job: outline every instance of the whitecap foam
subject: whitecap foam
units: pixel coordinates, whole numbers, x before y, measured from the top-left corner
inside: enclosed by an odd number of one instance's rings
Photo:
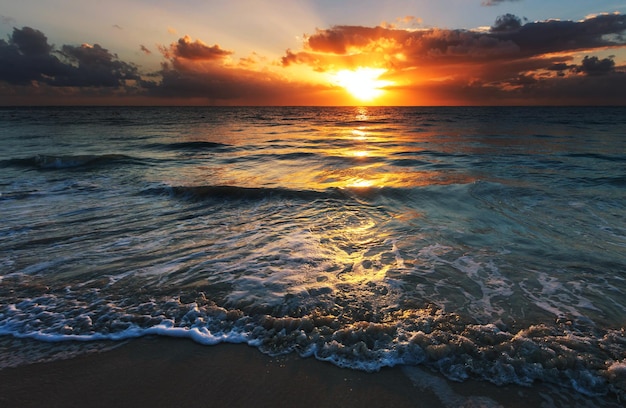
[[[611,391],[620,393],[619,384],[626,370],[622,355],[626,332],[613,330],[600,338],[595,328],[590,329],[572,322],[532,326],[515,331],[494,323],[483,324],[433,307],[427,309],[387,308],[383,305],[385,296],[378,293],[381,286],[366,284],[358,287],[361,294],[335,293],[336,301],[324,314],[320,306],[311,310],[299,309],[299,316],[264,314],[256,304],[248,309],[250,313],[234,308],[222,308],[195,292],[195,300],[184,301],[182,297],[142,297],[106,298],[109,288],[67,288],[56,296],[52,293],[23,298],[0,308],[0,334],[49,342],[65,342],[119,341],[150,335],[187,338],[204,345],[212,345],[227,342],[253,345],[269,355],[293,352],[331,362],[339,366],[368,371],[376,371],[383,367],[399,365],[424,365],[436,369],[451,379],[460,381],[470,378],[480,378],[499,384],[529,384],[538,380],[558,384],[566,383],[587,395],[598,395]]]
[[[563,281],[554,275],[531,269],[532,275],[519,283],[519,287],[532,304],[550,313],[556,317],[564,317],[578,319],[588,319],[587,315],[599,314],[603,313],[602,307],[597,306],[596,302],[602,299],[607,300],[606,295],[607,286],[598,289],[594,283],[571,280]],[[613,307],[619,307],[626,312],[625,305],[612,303]],[[595,296],[593,301],[589,296]]]

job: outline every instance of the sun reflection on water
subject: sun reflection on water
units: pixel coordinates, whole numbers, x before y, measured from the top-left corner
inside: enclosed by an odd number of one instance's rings
[[[351,154],[352,155],[356,157],[366,157],[370,155],[369,151],[365,150],[355,150],[357,151],[352,151]]]
[[[363,127],[359,127],[361,128],[354,129],[351,131],[352,135],[355,140],[366,140],[367,138],[367,133],[363,130],[361,130],[365,128]]]
[[[206,139],[201,142],[220,143],[214,148],[199,149],[192,152],[198,157],[185,166],[178,165],[169,182],[174,185],[204,185],[208,184],[237,186],[248,188],[275,188],[301,190],[354,189],[411,188],[428,185],[470,182],[467,175],[445,169],[441,171],[432,158],[422,153],[424,143],[430,143],[435,135],[418,132],[389,124],[384,112],[375,108],[357,107],[343,112],[323,127],[303,126],[308,132],[295,132],[290,128],[278,126],[254,127],[238,134],[238,141],[228,140],[234,144],[222,144],[222,139]],[[241,146],[254,146],[254,150],[248,147]]]
[[[360,106],[356,108],[356,115],[355,119],[359,121],[365,121],[369,120],[368,112],[368,108],[364,106]]]
[[[351,188],[367,188],[374,187],[375,185],[375,181],[361,178],[354,178],[356,179],[348,180],[346,183],[346,187]]]
[[[388,270],[398,264],[396,259],[388,254],[394,249],[387,233],[381,232],[381,226],[386,221],[374,215],[360,212],[352,212],[348,210],[329,213],[327,222],[323,223],[320,229],[311,231],[319,236],[319,242],[323,251],[332,261],[334,273],[328,277],[331,282],[353,285],[357,285],[372,282],[379,282],[385,279]]]

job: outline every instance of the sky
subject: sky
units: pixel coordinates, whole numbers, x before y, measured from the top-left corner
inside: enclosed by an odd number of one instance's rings
[[[618,0],[247,0],[0,0],[0,105],[420,105],[626,105],[626,1]]]

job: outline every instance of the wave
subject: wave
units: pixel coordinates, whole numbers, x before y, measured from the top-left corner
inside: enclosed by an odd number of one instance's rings
[[[168,151],[172,150],[193,151],[215,150],[229,148],[231,147],[231,145],[220,143],[215,142],[199,141],[191,141],[189,142],[159,143],[149,144],[151,145],[145,146],[150,149],[163,150]]]
[[[281,187],[248,187],[232,185],[206,185],[190,186],[180,185],[176,186],[165,185],[143,189],[140,194],[167,196],[192,201],[251,201],[274,200],[284,200],[304,202],[323,201],[351,201],[366,205],[375,205],[379,200],[383,200],[386,204],[390,204],[389,200],[400,203],[418,200],[441,199],[441,194],[447,194],[440,191],[441,186],[435,185],[427,187],[414,188],[392,187],[350,187],[338,188],[334,187],[322,190],[296,189]]]
[[[38,155],[31,157],[5,160],[0,162],[0,167],[12,167],[33,168],[43,170],[54,170],[61,169],[82,168],[86,167],[90,168],[118,164],[146,164],[142,160],[131,156],[120,154],[105,154],[103,155]]]
[[[332,125],[339,127],[361,127],[367,125],[380,125],[395,124],[394,120],[390,119],[382,119],[351,120],[344,120],[336,122]],[[388,128],[392,130],[396,130],[396,128]]]
[[[323,191],[309,190],[299,190],[283,188],[253,187],[245,187],[226,185],[203,185],[199,186],[168,186],[146,189],[143,193],[165,195],[194,200],[230,200],[255,201],[269,199],[283,199],[305,201],[309,201],[331,199],[345,199],[349,196],[338,189],[331,189]]]
[[[5,200],[20,200],[29,198],[33,196],[42,193],[38,190],[26,190],[22,191],[18,191],[0,192],[0,201]]]
[[[277,154],[258,154],[242,155],[234,157],[227,157],[220,160],[220,163],[227,164],[231,164],[251,162],[257,162],[261,163],[275,161],[284,161],[314,158],[319,155],[317,153],[305,152],[289,152],[291,153]],[[335,159],[340,157],[334,157],[328,156],[323,159]],[[340,159],[344,159],[342,156]]]
[[[593,186],[610,186],[621,187],[626,186],[626,175],[621,176],[608,177],[591,177],[577,178],[573,179],[575,182],[575,184],[583,184]]]
[[[305,202],[322,201],[355,201],[366,205],[373,204],[378,200],[391,200],[401,202],[415,199],[415,189],[390,187],[360,187],[330,188],[323,190],[305,190],[276,187],[246,187],[230,185],[211,185],[183,186],[160,186],[143,189],[141,194],[161,195],[193,201],[251,201],[274,200],[285,200]],[[420,197],[439,197],[436,188],[432,191],[428,189],[420,189]]]
[[[435,163],[417,159],[410,159],[406,158],[408,159],[399,159],[391,160],[389,163],[394,166],[403,167],[410,167],[414,168],[428,166],[433,166],[433,164]]]
[[[626,162],[626,156],[620,155],[611,155],[596,153],[571,153],[564,156],[566,157],[577,158],[590,159],[607,161],[616,162]]]
[[[481,324],[473,320],[432,308],[391,311],[378,318],[374,314],[367,319],[321,310],[290,316],[277,316],[261,311],[252,314],[244,308],[219,306],[203,296],[189,299],[167,297],[146,299],[124,298],[124,306],[114,300],[102,298],[90,305],[79,299],[100,297],[96,292],[74,293],[67,290],[70,295],[56,296],[52,293],[33,298],[22,298],[0,307],[0,334],[49,342],[110,340],[117,341],[149,335],[186,338],[205,345],[224,343],[246,343],[269,355],[296,353],[305,357],[313,356],[341,367],[372,372],[385,367],[399,365],[411,366],[424,365],[441,373],[451,380],[483,379],[499,385],[511,384],[530,385],[537,380],[573,388],[584,395],[597,396],[612,394],[626,396],[623,381],[626,371],[623,361],[625,339],[623,329],[601,331],[570,321],[558,321],[514,328],[492,323]],[[6,278],[12,282],[18,276]]]

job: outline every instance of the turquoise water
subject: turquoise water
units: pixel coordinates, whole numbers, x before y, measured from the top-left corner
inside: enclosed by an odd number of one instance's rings
[[[626,395],[626,110],[618,108],[2,108],[0,120],[0,335],[43,340],[119,341],[148,334],[191,338],[206,345],[228,342],[245,342],[268,354],[296,353],[371,372],[390,365],[424,365],[454,380],[480,379],[498,384],[547,382],[588,395]]]

